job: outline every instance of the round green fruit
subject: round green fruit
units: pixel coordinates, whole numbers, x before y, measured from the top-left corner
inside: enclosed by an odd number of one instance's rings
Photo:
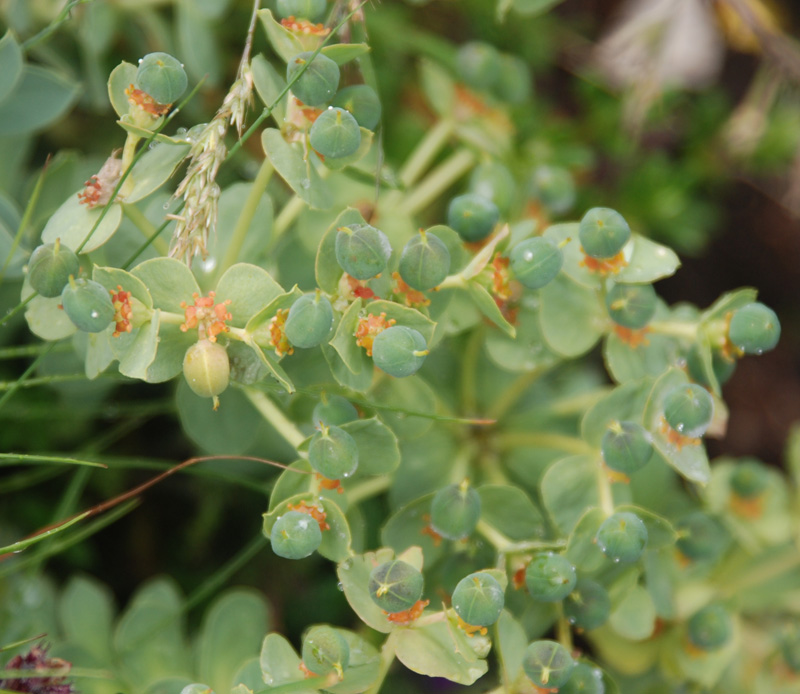
[[[373,361],[377,367],[389,375],[399,378],[410,376],[417,372],[422,365],[428,353],[427,344],[422,334],[415,329],[404,326],[391,326],[378,334],[373,341],[372,352]]]
[[[576,664],[569,652],[563,645],[554,641],[546,640],[538,640],[530,644],[525,651],[523,659],[523,668],[525,673],[535,686],[549,690],[556,689],[567,683]]]
[[[501,68],[500,54],[494,46],[483,42],[475,41],[463,44],[458,50],[456,57],[456,68],[460,78],[469,86],[480,90],[490,89],[497,79]]]
[[[300,297],[291,307],[284,328],[285,335],[291,344],[300,348],[310,348],[320,345],[330,333],[333,322],[333,310],[329,299],[318,292]]]
[[[498,162],[490,160],[477,165],[471,174],[469,185],[470,192],[478,195],[485,199],[492,201],[501,211],[508,212],[512,204],[515,193],[516,182],[508,167]]]
[[[313,469],[327,479],[336,480],[349,477],[356,471],[358,464],[358,446],[351,435],[336,425],[327,426],[323,425],[322,429],[314,434],[309,445],[308,454],[309,463]]]
[[[717,381],[719,385],[723,385],[729,380],[736,368],[736,359],[727,357],[719,350],[714,349],[711,354],[712,358],[712,368]],[[706,377],[701,358],[701,352],[699,347],[695,343],[687,354],[686,361],[689,375],[692,380],[705,387],[711,387],[711,384]]]
[[[543,237],[534,237],[522,241],[513,248],[510,253],[510,265],[516,279],[526,287],[530,289],[538,289],[543,287],[553,280],[559,273],[563,265],[563,254],[557,244],[551,240]]]
[[[312,415],[312,422],[316,425],[321,423],[328,426],[332,425],[341,426],[341,425],[355,420],[359,418],[358,412],[351,402],[341,396],[335,395],[324,395],[320,401],[314,408]]]
[[[607,620],[610,614],[611,606],[609,595],[604,587],[598,583],[589,579],[582,578],[578,580],[574,589],[564,602],[564,611],[569,622],[580,629],[591,630],[603,625]]]
[[[494,228],[499,219],[499,209],[494,202],[474,193],[468,193],[452,199],[448,207],[448,226],[455,230],[465,241],[470,242],[480,241],[487,237]]]
[[[571,174],[566,168],[547,165],[543,165],[536,168],[533,173],[532,180],[533,192],[547,209],[556,214],[563,214],[573,207],[576,196],[575,183]]]
[[[655,313],[657,304],[657,295],[651,284],[617,284],[606,294],[606,307],[612,320],[617,324],[623,327],[636,330],[643,328],[649,323]]]
[[[371,571],[368,589],[373,601],[384,611],[388,613],[396,613],[405,611],[413,607],[422,596],[424,585],[424,579],[422,573],[414,567],[401,560],[392,560],[383,563]]]
[[[706,389],[696,384],[689,384],[676,387],[667,394],[664,400],[664,416],[670,427],[681,435],[694,438],[702,436],[708,428],[713,418],[714,406],[712,397]]]
[[[572,671],[568,680],[564,685],[559,688],[559,694],[605,694],[605,687],[602,671],[598,668],[587,663],[579,662]]]
[[[712,651],[721,648],[730,640],[733,630],[733,620],[727,609],[718,604],[712,604],[698,611],[688,621],[688,637],[692,644],[703,651]]]
[[[274,553],[284,558],[291,559],[300,559],[310,556],[321,544],[322,536],[318,521],[309,514],[298,511],[288,511],[277,518],[270,531],[270,540]]]
[[[458,541],[465,538],[473,532],[479,520],[481,511],[481,501],[478,492],[466,483],[453,484],[439,490],[434,496],[431,507],[431,525],[434,531],[445,538]]]
[[[302,660],[307,669],[316,675],[325,676],[335,672],[341,677],[344,670],[348,667],[350,658],[350,648],[343,636],[335,629],[326,625],[318,625],[310,628],[304,637],[302,645]]]
[[[333,106],[345,109],[354,117],[359,126],[374,131],[380,121],[382,110],[380,99],[373,88],[365,84],[359,84],[346,87],[338,91],[332,102]]]
[[[357,152],[361,143],[361,131],[355,118],[346,109],[335,107],[329,107],[315,120],[309,131],[309,141],[313,149],[322,156],[337,159],[347,157]]]
[[[498,581],[490,574],[483,572],[477,572],[464,577],[457,585],[452,595],[452,606],[460,618],[466,623],[473,626],[485,627],[495,623],[498,619],[504,607],[504,592]]]
[[[622,562],[627,563],[634,562],[640,557],[646,546],[648,538],[647,528],[641,519],[632,512],[619,512],[613,514],[604,521],[598,530],[596,537],[597,544],[607,557],[618,563]]]
[[[201,339],[186,350],[183,363],[183,373],[188,385],[194,393],[201,397],[215,397],[222,393],[228,386],[230,378],[230,361],[226,349],[216,342],[212,342],[207,339]]]
[[[501,54],[499,70],[497,79],[491,86],[492,92],[500,99],[511,104],[521,104],[528,100],[531,94],[532,77],[526,62],[517,56],[510,54]]]
[[[759,355],[774,348],[780,338],[781,328],[780,322],[774,311],[762,303],[754,302],[736,310],[731,318],[728,335],[731,342],[744,353]]]
[[[450,254],[446,245],[434,234],[422,231],[407,242],[402,251],[398,269],[401,277],[406,284],[417,291],[426,291],[439,285],[448,275],[450,266]]]
[[[81,331],[95,333],[103,331],[113,320],[115,312],[108,290],[97,282],[81,278],[77,279],[70,277],[61,294],[61,304],[65,312],[74,325]]]
[[[725,551],[730,538],[724,527],[718,520],[702,511],[697,510],[679,520],[675,526],[678,533],[676,544],[679,551],[688,558],[694,560],[712,560],[718,558]]]
[[[605,433],[601,443],[601,450],[605,464],[612,470],[629,475],[644,467],[650,460],[654,450],[651,435],[639,423],[629,421],[613,422]]]
[[[764,464],[753,458],[746,458],[738,463],[731,474],[730,481],[731,487],[735,494],[741,498],[745,499],[759,497],[765,490],[769,480],[768,469]]]
[[[598,259],[611,259],[619,253],[631,237],[631,231],[627,221],[614,209],[595,207],[586,212],[579,225],[579,236],[581,245],[584,251],[588,256]]]
[[[575,568],[565,556],[549,552],[543,552],[534,556],[526,568],[525,575],[526,586],[532,598],[542,602],[558,602],[567,597],[575,587],[577,578]]]
[[[286,82],[291,82],[299,73],[299,76],[291,87],[292,92],[303,104],[313,107],[321,107],[330,101],[334,96],[338,88],[340,76],[339,66],[335,61],[320,53],[312,58],[313,52],[307,51],[299,54],[287,62]]]
[[[167,53],[155,52],[147,55],[139,61],[136,79],[136,87],[146,93],[160,104],[172,104],[183,94],[188,85],[188,79],[182,64],[175,58]]]
[[[39,246],[32,252],[28,264],[28,280],[32,288],[42,296],[48,298],[53,298],[59,296],[68,282],[70,275],[76,276],[80,268],[79,260],[74,252],[62,245],[58,239],[56,242]]]
[[[293,17],[297,19],[306,19],[313,22],[318,20],[322,16],[326,9],[326,0],[277,0],[276,7],[277,13],[280,18],[286,18]]]
[[[392,250],[389,240],[383,232],[368,224],[353,224],[338,229],[335,244],[335,252],[338,263],[343,270],[356,279],[361,280],[371,279],[385,270]]]

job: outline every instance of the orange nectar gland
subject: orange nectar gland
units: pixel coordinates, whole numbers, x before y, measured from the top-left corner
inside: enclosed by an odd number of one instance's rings
[[[275,316],[271,319],[269,325],[270,339],[270,343],[275,350],[276,356],[280,358],[286,354],[290,355],[294,353],[294,349],[285,334],[285,325],[289,311],[288,309],[278,309]]]
[[[128,98],[129,103],[140,108],[144,111],[153,116],[158,117],[165,114],[170,110],[171,104],[161,104],[156,101],[147,93],[139,89],[135,88],[132,83],[124,92]]]
[[[439,533],[435,531],[431,523],[431,518],[430,514],[423,514],[422,519],[426,524],[419,533],[423,535],[431,536],[434,546],[440,546],[443,538]]]
[[[526,586],[526,573],[527,565],[523,565],[515,571],[512,577],[512,584],[515,590],[519,590]]]
[[[700,445],[702,439],[685,436],[675,430],[669,425],[664,416],[661,416],[660,432],[664,434],[668,442],[681,450],[684,445],[691,445],[693,446]]]
[[[372,348],[375,337],[387,328],[392,326],[396,323],[395,319],[386,320],[386,313],[382,312],[378,317],[370,313],[364,318],[360,319],[356,330],[354,334],[357,339],[356,344],[361,347],[365,348],[367,356],[372,356]]]
[[[415,290],[405,283],[399,273],[395,271],[392,276],[396,283],[393,289],[393,293],[403,298],[405,305],[411,307],[420,307],[430,305],[430,300],[422,292]]]
[[[624,327],[616,324],[613,327],[614,332],[621,341],[634,349],[640,346],[646,346],[650,344],[647,334],[650,328],[646,327],[638,330]]]
[[[751,519],[757,519],[761,517],[763,512],[764,495],[760,495],[750,498],[744,498],[732,491],[729,501],[729,505],[732,511],[740,517]]]
[[[230,300],[214,304],[215,292],[211,291],[207,297],[201,297],[197,292],[193,293],[194,304],[190,306],[184,301],[179,305],[185,310],[185,321],[180,327],[181,331],[186,332],[197,327],[199,339],[207,339],[211,342],[216,342],[216,338],[220,333],[230,331],[225,321],[232,320],[232,315],[228,312],[227,307],[231,302]]]
[[[627,266],[628,264],[624,257],[624,253],[621,250],[617,255],[608,259],[597,259],[585,254],[583,259],[579,264],[585,267],[591,272],[605,276],[611,274],[618,274],[620,270]]]
[[[113,307],[115,312],[113,319],[115,323],[115,330],[112,334],[112,337],[119,337],[123,332],[127,333],[131,332],[132,328],[130,321],[132,314],[132,309],[130,301],[131,293],[123,290],[121,285],[117,285],[117,291],[109,290]]]
[[[368,280],[357,280],[345,272],[342,278],[346,281],[349,292],[353,298],[358,298],[369,299],[375,297],[375,292],[366,285]]]
[[[318,473],[315,473],[316,478],[319,480],[319,486],[324,489],[331,490],[336,489],[337,493],[341,494],[345,491],[341,486],[341,481],[337,479],[333,480],[325,477]]]
[[[407,625],[412,623],[420,617],[425,607],[429,604],[430,600],[418,600],[412,607],[407,610],[395,613],[384,613],[389,621],[395,624],[402,625]]]
[[[291,511],[296,511],[307,514],[313,517],[318,523],[321,531],[329,530],[330,526],[326,521],[326,513],[321,509],[314,505],[308,506],[304,499],[298,504],[294,505],[290,504],[286,508]]]
[[[487,635],[487,628],[478,626],[471,625],[464,621],[460,616],[456,615],[457,616],[458,624],[459,628],[467,634],[467,636],[471,637],[478,633],[481,635]]]
[[[297,19],[293,16],[281,20],[281,25],[292,33],[310,36],[316,36],[325,37],[331,32],[330,28],[326,28],[322,23],[313,23],[305,19]]]

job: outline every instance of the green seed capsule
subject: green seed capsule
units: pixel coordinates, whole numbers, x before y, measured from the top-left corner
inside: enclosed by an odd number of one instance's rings
[[[338,426],[358,419],[358,412],[354,406],[348,400],[341,396],[335,395],[329,395],[321,400],[314,408],[312,415],[312,422],[316,425],[320,423],[329,426],[334,425]]]
[[[784,636],[781,640],[781,653],[785,662],[794,673],[800,673],[800,630],[796,626],[794,630]]]
[[[354,224],[339,229],[335,240],[335,250],[337,261],[344,271],[356,279],[365,280],[374,277],[384,271],[392,251],[389,240],[383,232],[368,224]]]
[[[335,672],[342,678],[343,671],[349,666],[350,652],[348,643],[338,631],[329,626],[321,625],[312,627],[304,636],[302,647],[302,661],[308,670],[317,675],[325,676]]]
[[[70,277],[61,294],[61,304],[65,312],[74,325],[81,331],[93,333],[101,332],[110,324],[115,314],[109,292],[101,285],[94,281],[81,278],[75,280]]]
[[[312,51],[306,51],[297,55],[287,63],[287,82],[291,82],[298,73],[310,62],[307,68],[291,86],[292,92],[303,104],[314,107],[321,107],[330,101],[334,96],[338,88],[340,76],[339,66],[335,61],[320,53],[312,58]]]
[[[604,435],[601,444],[601,450],[605,464],[612,470],[628,475],[632,474],[646,465],[652,457],[653,449],[652,437],[639,423],[628,421],[622,422],[613,422]]]
[[[413,607],[422,596],[424,585],[424,579],[422,573],[414,567],[401,560],[391,560],[376,567],[370,574],[369,587],[369,592],[372,599],[383,611],[390,613],[402,612]]]
[[[80,268],[79,260],[74,252],[62,245],[59,240],[55,242],[39,246],[31,254],[28,265],[28,280],[32,288],[44,297],[51,298],[59,296],[68,282],[70,275],[76,276]]]
[[[506,166],[498,162],[490,160],[482,163],[475,167],[470,177],[469,191],[493,202],[502,212],[508,212],[514,199],[516,184],[514,177]]]
[[[616,284],[608,293],[606,297],[606,306],[610,316],[615,323],[623,327],[636,330],[643,328],[650,322],[656,310],[657,302],[657,295],[651,284]]]
[[[605,694],[605,685],[601,670],[586,663],[577,663],[575,667],[572,671],[568,680],[564,685],[559,688],[559,694]]]
[[[228,386],[230,377],[230,363],[226,349],[219,344],[203,338],[188,348],[183,361],[183,373],[188,385],[194,393],[201,397],[215,397],[222,393]]]
[[[380,121],[382,110],[380,99],[373,88],[365,84],[349,86],[339,90],[332,102],[333,106],[345,109],[354,117],[360,127],[374,131]]]
[[[736,368],[736,360],[725,356],[718,350],[712,350],[712,368],[718,383],[722,386],[729,380]],[[705,387],[710,387],[710,383],[706,378],[700,356],[700,350],[697,345],[693,345],[687,355],[686,360],[689,375],[692,380]]]
[[[284,328],[286,336],[292,345],[301,348],[309,348],[317,346],[323,342],[330,332],[333,322],[333,312],[331,304],[328,298],[318,293],[301,296],[291,307]]]
[[[553,280],[559,273],[563,265],[563,255],[556,243],[549,239],[542,237],[534,237],[522,241],[513,248],[509,256],[511,268],[517,280],[529,289],[538,289],[543,287]]]
[[[452,595],[452,606],[460,618],[469,625],[481,627],[485,627],[495,623],[498,619],[504,607],[504,592],[498,581],[490,574],[483,572],[476,572],[465,577],[458,583]]]
[[[448,275],[450,266],[450,253],[446,246],[434,233],[421,232],[406,243],[401,254],[398,270],[404,282],[417,291],[426,291],[439,285]]]
[[[451,540],[460,540],[465,538],[473,532],[479,520],[481,511],[481,501],[478,492],[466,482],[459,484],[453,484],[439,490],[434,497],[431,507],[431,525],[435,532],[444,537]]]
[[[523,661],[523,668],[526,675],[533,683],[537,687],[548,689],[558,689],[568,681],[576,664],[569,652],[564,646],[554,641],[546,640],[539,640],[530,644],[525,651]]]
[[[147,55],[140,60],[136,77],[136,87],[145,92],[160,104],[172,104],[184,93],[188,85],[188,79],[182,64],[175,58],[167,53],[155,52]]]
[[[571,209],[575,201],[576,195],[574,179],[567,169],[555,166],[543,165],[536,168],[533,174],[532,181],[533,192],[546,207],[555,214],[562,214]]]
[[[590,579],[581,578],[577,581],[574,591],[564,600],[564,610],[569,622],[579,628],[586,630],[592,630],[604,624],[607,620],[610,614],[611,605],[609,595],[603,586]]]
[[[696,613],[688,620],[688,637],[692,644],[701,650],[708,651],[717,650],[726,644],[732,636],[733,622],[730,613],[721,605],[716,604],[707,606]]]
[[[488,236],[499,220],[499,211],[495,203],[479,195],[472,193],[468,193],[452,199],[448,207],[448,226],[454,229],[466,242],[477,242]]]
[[[321,545],[322,535],[318,522],[309,514],[298,511],[289,511],[279,517],[272,526],[270,537],[272,548],[276,555],[289,559],[301,559],[309,556]]]
[[[714,560],[723,554],[729,542],[730,538],[724,527],[718,520],[702,511],[694,511],[677,522],[676,527],[678,534],[676,546],[683,555],[692,560]]]
[[[603,522],[596,535],[597,546],[614,562],[623,562],[628,563],[636,561],[641,555],[647,543],[648,537],[647,529],[641,519],[633,513],[627,512],[620,512],[612,515]]]
[[[582,248],[587,255],[597,259],[611,259],[619,253],[631,237],[631,231],[627,222],[619,213],[612,209],[596,207],[589,210],[582,219],[579,226],[579,236]]]
[[[312,437],[308,451],[308,459],[312,468],[326,478],[336,480],[349,477],[356,471],[358,464],[358,447],[351,435],[336,425],[324,426]]]
[[[469,86],[481,90],[490,89],[497,79],[501,68],[500,54],[494,46],[483,42],[474,41],[463,44],[459,49],[456,56],[456,67],[460,78]]]
[[[517,56],[509,54],[501,54],[499,70],[496,81],[491,86],[492,92],[500,99],[511,104],[522,104],[530,98],[532,81],[531,73],[526,62]]]
[[[280,18],[285,18],[294,17],[298,19],[305,19],[314,22],[321,18],[326,9],[326,0],[277,0],[276,7],[277,13]]]
[[[671,428],[684,436],[695,438],[703,435],[713,419],[714,406],[712,397],[703,387],[695,384],[690,384],[677,387],[668,393],[664,401],[664,417]]]
[[[534,556],[526,568],[525,575],[526,586],[532,598],[542,602],[557,602],[562,600],[570,594],[575,587],[577,578],[575,567],[562,555],[549,552],[543,552]]]
[[[760,496],[765,491],[769,479],[767,467],[759,461],[753,458],[748,458],[739,462],[734,469],[731,475],[730,481],[731,487],[735,494],[741,498],[750,499]]]
[[[361,143],[361,132],[355,118],[343,108],[329,107],[315,121],[309,130],[309,141],[313,149],[324,157],[337,158],[347,157],[357,152]]]
[[[373,342],[372,352],[373,360],[376,366],[389,375],[399,378],[410,376],[417,372],[422,365],[428,353],[427,344],[423,335],[416,330],[405,326],[393,326],[384,330],[376,336]]]
[[[762,303],[754,302],[735,311],[731,319],[728,333],[730,341],[739,349],[747,354],[755,354],[759,355],[774,348],[780,338],[781,326],[778,318],[774,311]]]

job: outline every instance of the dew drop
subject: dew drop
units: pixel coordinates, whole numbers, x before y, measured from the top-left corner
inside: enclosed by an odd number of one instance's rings
[[[341,592],[345,591],[344,590],[344,588],[342,582],[338,582],[337,585],[337,589]]]
[[[568,620],[569,623],[573,625],[576,623],[576,618],[574,617],[569,617]]]
[[[92,318],[98,318],[99,315],[97,311],[92,311],[90,315],[91,315]]]
[[[683,432],[684,428],[685,428],[683,423],[679,423],[676,427],[676,429],[679,433]]]
[[[755,350],[755,354],[760,356],[761,355],[763,354],[764,350],[760,348],[759,348]],[[742,351],[744,351],[743,349]]]
[[[310,180],[308,179],[302,179],[301,183],[301,187],[304,189],[309,189],[310,187]]]
[[[523,254],[523,259],[528,262],[532,260],[534,256],[532,252],[530,251],[525,251]]]
[[[139,58],[138,60],[138,64],[141,64],[143,62],[143,58]]]
[[[614,558],[613,562],[616,564],[620,563],[620,559],[621,558],[617,557],[615,558]]]
[[[202,261],[201,265],[203,270],[206,272],[210,272],[214,270],[217,263],[216,258],[209,256],[206,260]]]
[[[168,200],[168,201],[163,204],[163,206],[162,206],[164,210],[169,210],[171,206],[171,201]]]

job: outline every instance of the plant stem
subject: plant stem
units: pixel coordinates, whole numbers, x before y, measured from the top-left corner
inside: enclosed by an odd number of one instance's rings
[[[429,130],[408,158],[398,174],[399,181],[406,188],[411,186],[428,167],[432,161],[446,143],[454,131],[455,123],[452,119],[446,118],[439,121],[433,128]]]
[[[504,451],[511,449],[525,447],[553,448],[575,454],[590,454],[595,453],[595,449],[581,439],[576,437],[562,434],[539,432],[505,432],[495,437],[495,443],[499,450]]]
[[[146,239],[154,238],[151,243],[159,254],[166,256],[169,250],[168,245],[164,240],[157,237],[158,233],[155,227],[147,218],[141,210],[133,204],[122,203],[122,210],[125,215],[142,233]]]
[[[558,617],[557,626],[556,624],[558,642],[566,648],[570,653],[573,649],[572,636],[570,625],[564,613],[563,602],[557,603]]]
[[[439,196],[475,164],[477,156],[470,150],[461,148],[436,168],[414,188],[406,195],[402,205],[402,209],[406,215],[412,215],[424,208]]]
[[[527,390],[547,369],[547,367],[539,367],[527,372],[515,379],[493,404],[487,413],[487,417],[492,419],[499,420],[514,406],[519,399]]]
[[[284,414],[264,392],[246,387],[241,389],[259,412],[277,431],[289,444],[296,448],[307,438]]]
[[[606,516],[611,516],[614,512],[614,504],[610,481],[606,470],[602,464],[598,462],[597,467],[597,480],[598,492],[600,500],[600,504]]]
[[[0,360],[23,358],[37,356],[48,349],[48,343],[33,344],[23,345],[0,348]],[[67,343],[59,344],[60,349],[54,351],[71,351],[71,347]]]
[[[15,315],[20,311],[32,300],[39,294],[35,291],[24,299],[18,304],[13,308],[8,311],[0,320],[0,327],[7,322]]]
[[[238,218],[227,250],[217,271],[217,276],[221,276],[225,271],[235,263],[240,254],[255,214],[271,178],[274,169],[269,159],[265,157],[256,177],[251,185],[250,190]]]
[[[347,490],[347,499],[350,504],[355,504],[384,492],[391,486],[391,476],[384,475],[366,480]]]
[[[671,321],[656,321],[648,324],[647,328],[649,332],[683,338],[694,341],[697,337],[698,327],[698,323]]]
[[[0,390],[6,389],[5,394],[0,399],[0,408],[8,401],[19,388],[23,385],[30,375],[36,369],[39,364],[55,346],[56,342],[51,342],[46,349],[41,352],[41,353],[15,381],[7,383],[0,382]],[[55,377],[54,376],[45,377],[51,379]],[[6,388],[2,388],[5,384]]]
[[[466,417],[477,415],[477,365],[485,331],[479,327],[472,334],[467,342],[464,352],[462,365],[461,388],[461,400]]]
[[[720,586],[720,596],[726,599],[736,595],[745,589],[763,583],[784,573],[800,567],[800,556],[795,545],[789,545],[788,552],[764,562],[759,562],[757,556],[753,558],[751,563],[753,569],[740,575],[735,576],[733,581],[725,585]]]
[[[381,657],[378,674],[376,679],[365,694],[378,694],[393,662],[395,657],[395,650],[392,635],[391,633],[384,643],[381,650]]]

